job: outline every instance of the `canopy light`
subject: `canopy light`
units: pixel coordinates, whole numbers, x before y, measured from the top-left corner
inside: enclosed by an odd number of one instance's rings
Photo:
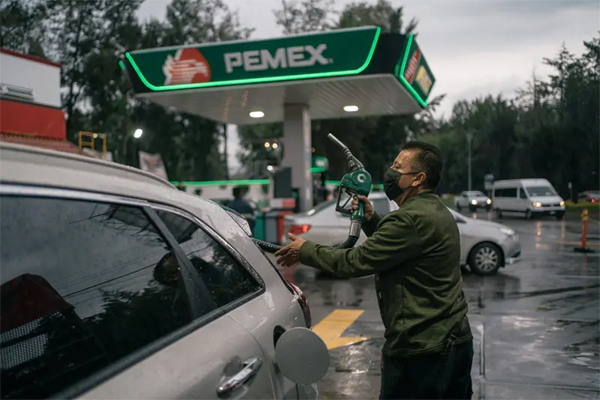
[[[252,118],[263,118],[265,114],[261,111],[253,111],[249,113],[249,116]]]

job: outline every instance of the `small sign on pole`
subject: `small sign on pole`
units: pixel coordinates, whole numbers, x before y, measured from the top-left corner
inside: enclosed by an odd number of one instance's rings
[[[484,186],[485,190],[491,190],[493,186],[494,178],[495,177],[491,174],[486,174],[484,178]]]

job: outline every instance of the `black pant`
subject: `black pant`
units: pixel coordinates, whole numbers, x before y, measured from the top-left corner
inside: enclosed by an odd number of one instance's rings
[[[380,400],[402,399],[471,399],[472,393],[471,369],[473,358],[473,341],[456,345],[451,345],[441,353],[404,358],[387,356],[383,356]]]

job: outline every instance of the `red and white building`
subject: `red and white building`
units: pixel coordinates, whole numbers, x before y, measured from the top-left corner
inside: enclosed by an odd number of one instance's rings
[[[66,119],[61,107],[60,84],[60,65],[43,58],[27,55],[4,49],[0,49],[0,141],[12,142],[80,154],[84,154],[79,148],[66,140]]]

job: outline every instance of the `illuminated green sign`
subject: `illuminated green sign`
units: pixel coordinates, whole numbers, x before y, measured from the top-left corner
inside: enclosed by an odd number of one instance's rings
[[[400,81],[404,84],[407,89],[424,108],[427,104],[427,99],[433,86],[435,79],[425,59],[412,34],[408,36],[404,52],[402,52],[399,60],[396,66],[396,75]]]
[[[380,27],[367,27],[267,40],[226,42],[197,45],[192,47],[175,47],[136,51],[124,54],[143,84],[152,91],[160,91],[199,88],[317,78],[354,75],[359,74],[367,68],[373,56],[380,34]]]

